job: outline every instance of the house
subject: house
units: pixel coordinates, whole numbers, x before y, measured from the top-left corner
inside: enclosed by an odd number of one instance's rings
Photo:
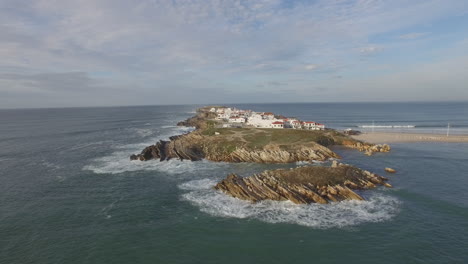
[[[265,112],[267,113],[263,113],[262,118],[263,116],[263,119],[269,120],[273,120],[274,118],[274,114],[270,112]]]
[[[226,113],[218,113],[216,119],[219,120],[228,120],[230,117],[230,115]]]
[[[292,118],[288,119],[284,119],[284,128],[302,129],[302,125],[300,121],[296,119]]]
[[[303,129],[312,130],[316,130],[316,122],[310,121],[309,121],[302,122],[302,125]]]
[[[271,123],[272,128],[284,128],[284,122],[280,121],[276,121]]]
[[[302,122],[302,125],[303,129],[314,130],[323,130],[325,129],[325,125],[311,121],[305,121],[307,122]]]
[[[232,116],[229,118],[229,122],[232,123],[245,123],[245,118],[244,118],[237,116]]]

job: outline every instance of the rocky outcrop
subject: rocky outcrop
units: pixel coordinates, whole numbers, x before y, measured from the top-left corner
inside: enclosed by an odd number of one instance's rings
[[[387,167],[386,169],[385,167],[385,171],[389,173],[396,173],[396,170],[392,168]]]
[[[184,135],[171,137],[169,141],[160,141],[155,144],[145,148],[140,154],[135,154],[130,157],[131,160],[139,160],[144,161],[154,159],[158,159],[161,161],[173,159],[197,161],[203,159],[220,162],[244,162],[267,163],[288,163],[300,161],[310,161],[315,160],[320,161],[324,161],[330,158],[339,158],[339,156],[328,148],[316,143],[312,143],[291,147],[286,150],[282,149],[278,146],[267,145],[262,149],[255,149],[257,150],[248,149],[240,144],[232,149],[227,150],[220,145],[220,143],[212,142],[213,137],[205,136],[195,133],[191,133]]]
[[[185,120],[177,123],[178,126],[194,127],[197,129],[203,129],[207,127],[207,119],[212,119],[218,117],[215,113],[199,111],[196,115]]]
[[[139,160],[144,161],[154,159],[158,159],[161,161],[169,160],[175,158],[181,160],[188,160],[195,161],[203,159],[205,156],[203,149],[197,144],[190,139],[196,138],[190,134],[183,135],[170,137],[170,141],[164,141],[162,140],[153,145],[147,147],[139,154],[129,156],[131,160]]]
[[[331,202],[336,202],[346,200],[365,200],[362,196],[354,191],[374,188],[379,185],[391,187],[386,178],[370,172],[348,165],[335,162],[331,167],[313,166],[306,166],[293,169],[283,169],[267,171],[247,177],[243,177],[233,174],[228,175],[225,179],[219,182],[214,188],[234,197],[237,198],[254,202],[265,200],[273,200],[280,201],[289,200],[297,204],[319,203],[324,204]]]
[[[389,145],[385,144],[373,144],[360,142],[350,141],[344,141],[342,145],[347,146],[345,147],[353,148],[365,153],[366,155],[370,156],[374,154],[376,152],[390,152],[391,148]]]

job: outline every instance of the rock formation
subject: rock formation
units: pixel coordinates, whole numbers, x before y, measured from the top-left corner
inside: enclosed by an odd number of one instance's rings
[[[389,173],[396,173],[396,170],[392,168],[387,167],[386,169],[385,167],[385,171]]]
[[[234,174],[230,174],[223,180],[218,183],[214,188],[220,190],[233,197],[254,202],[265,200],[273,200],[280,201],[289,200],[297,204],[319,203],[323,204],[345,200],[363,200],[365,199],[354,191],[374,188],[378,185],[382,185],[387,187],[391,187],[386,178],[370,172],[346,164],[334,163],[332,167],[312,166],[306,166],[293,169],[282,169],[267,171],[244,178]]]
[[[364,153],[369,156],[373,155],[373,153],[378,152],[390,152],[391,149],[389,145],[385,144],[373,144],[361,142],[349,141],[345,141],[344,140],[343,145],[347,147],[356,149]]]
[[[221,143],[214,142],[214,137],[204,136],[197,133],[191,133],[184,135],[171,137],[169,141],[160,141],[153,145],[147,147],[139,154],[135,155],[131,155],[130,159],[144,161],[154,159],[158,159],[161,161],[173,159],[188,160],[195,161],[205,159],[213,161],[236,162],[276,163],[288,163],[300,161],[309,161],[313,160],[324,161],[330,158],[339,158],[338,155],[329,149],[317,143],[312,142],[307,144],[292,146],[286,150],[276,145],[267,145],[261,149],[250,150],[241,144],[237,145],[229,145],[229,148],[224,147]]]

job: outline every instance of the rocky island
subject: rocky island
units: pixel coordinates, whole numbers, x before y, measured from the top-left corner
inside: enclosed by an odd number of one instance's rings
[[[234,174],[227,175],[227,178],[218,183],[215,188],[237,198],[254,202],[265,200],[278,200],[276,201],[289,200],[297,204],[314,203],[318,203],[325,204],[331,201],[335,202],[345,200],[365,200],[362,196],[353,191],[374,188],[378,185],[382,185],[388,187],[392,186],[386,182],[388,179],[373,173],[348,165],[339,163],[335,161],[331,167],[317,166],[305,166],[292,169],[282,169],[266,171],[247,177],[240,177]]]
[[[141,153],[131,155],[130,159],[144,161],[155,159],[162,161],[173,159],[197,161],[204,159],[212,161],[221,162],[289,163],[301,161],[325,161],[332,158],[339,159],[339,155],[328,147],[339,145],[356,149],[370,155],[375,152],[387,152],[391,150],[387,144],[377,145],[359,141],[345,134],[332,129],[325,129],[324,125],[313,122],[303,122],[296,119],[290,119],[270,113],[258,113],[241,110],[229,115],[224,114],[226,107],[204,107],[197,110],[197,115],[177,124],[196,128],[190,133],[170,137],[168,141],[162,140],[153,145],[146,147]],[[277,200],[290,200],[296,203],[324,203],[349,199],[361,199],[363,198],[352,190],[373,188],[379,185],[390,187],[385,178],[349,165],[335,164],[331,167],[317,166],[309,166],[286,170],[267,171],[245,178],[232,174],[214,187],[234,197],[254,202],[266,199]]]

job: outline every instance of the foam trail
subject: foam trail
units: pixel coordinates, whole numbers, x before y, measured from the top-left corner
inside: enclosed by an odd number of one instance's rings
[[[413,125],[360,125],[357,127],[364,128],[414,128],[417,126]]]
[[[192,161],[186,161],[172,160],[163,162],[155,161],[157,160],[144,162],[140,161],[131,161],[129,156],[134,153],[139,153],[144,148],[160,140],[167,140],[171,136],[186,133],[191,131],[195,128],[189,127],[172,126],[165,129],[171,128],[164,134],[154,138],[149,139],[148,141],[139,143],[116,146],[114,148],[115,151],[108,155],[93,160],[91,164],[84,166],[82,170],[90,170],[97,174],[108,173],[112,174],[121,173],[129,171],[142,171],[156,170],[174,174],[183,174],[198,169],[198,165],[203,165],[203,162],[198,162],[196,166]],[[153,130],[149,129],[135,129],[134,131],[141,137],[147,137],[153,134]],[[218,166],[223,166],[223,164],[219,164]]]
[[[290,223],[319,229],[338,228],[353,226],[368,222],[377,222],[386,221],[390,219],[398,213],[400,203],[397,199],[390,196],[379,193],[375,193],[369,197],[367,201],[346,201],[322,205],[322,204],[297,205],[289,201],[277,202],[279,201],[263,201],[255,204],[234,198],[212,188],[217,182],[211,179],[203,179],[187,182],[179,185],[179,188],[188,192],[182,195],[182,199],[190,202],[200,208],[200,210],[214,216],[238,218],[251,218],[270,223]]]

